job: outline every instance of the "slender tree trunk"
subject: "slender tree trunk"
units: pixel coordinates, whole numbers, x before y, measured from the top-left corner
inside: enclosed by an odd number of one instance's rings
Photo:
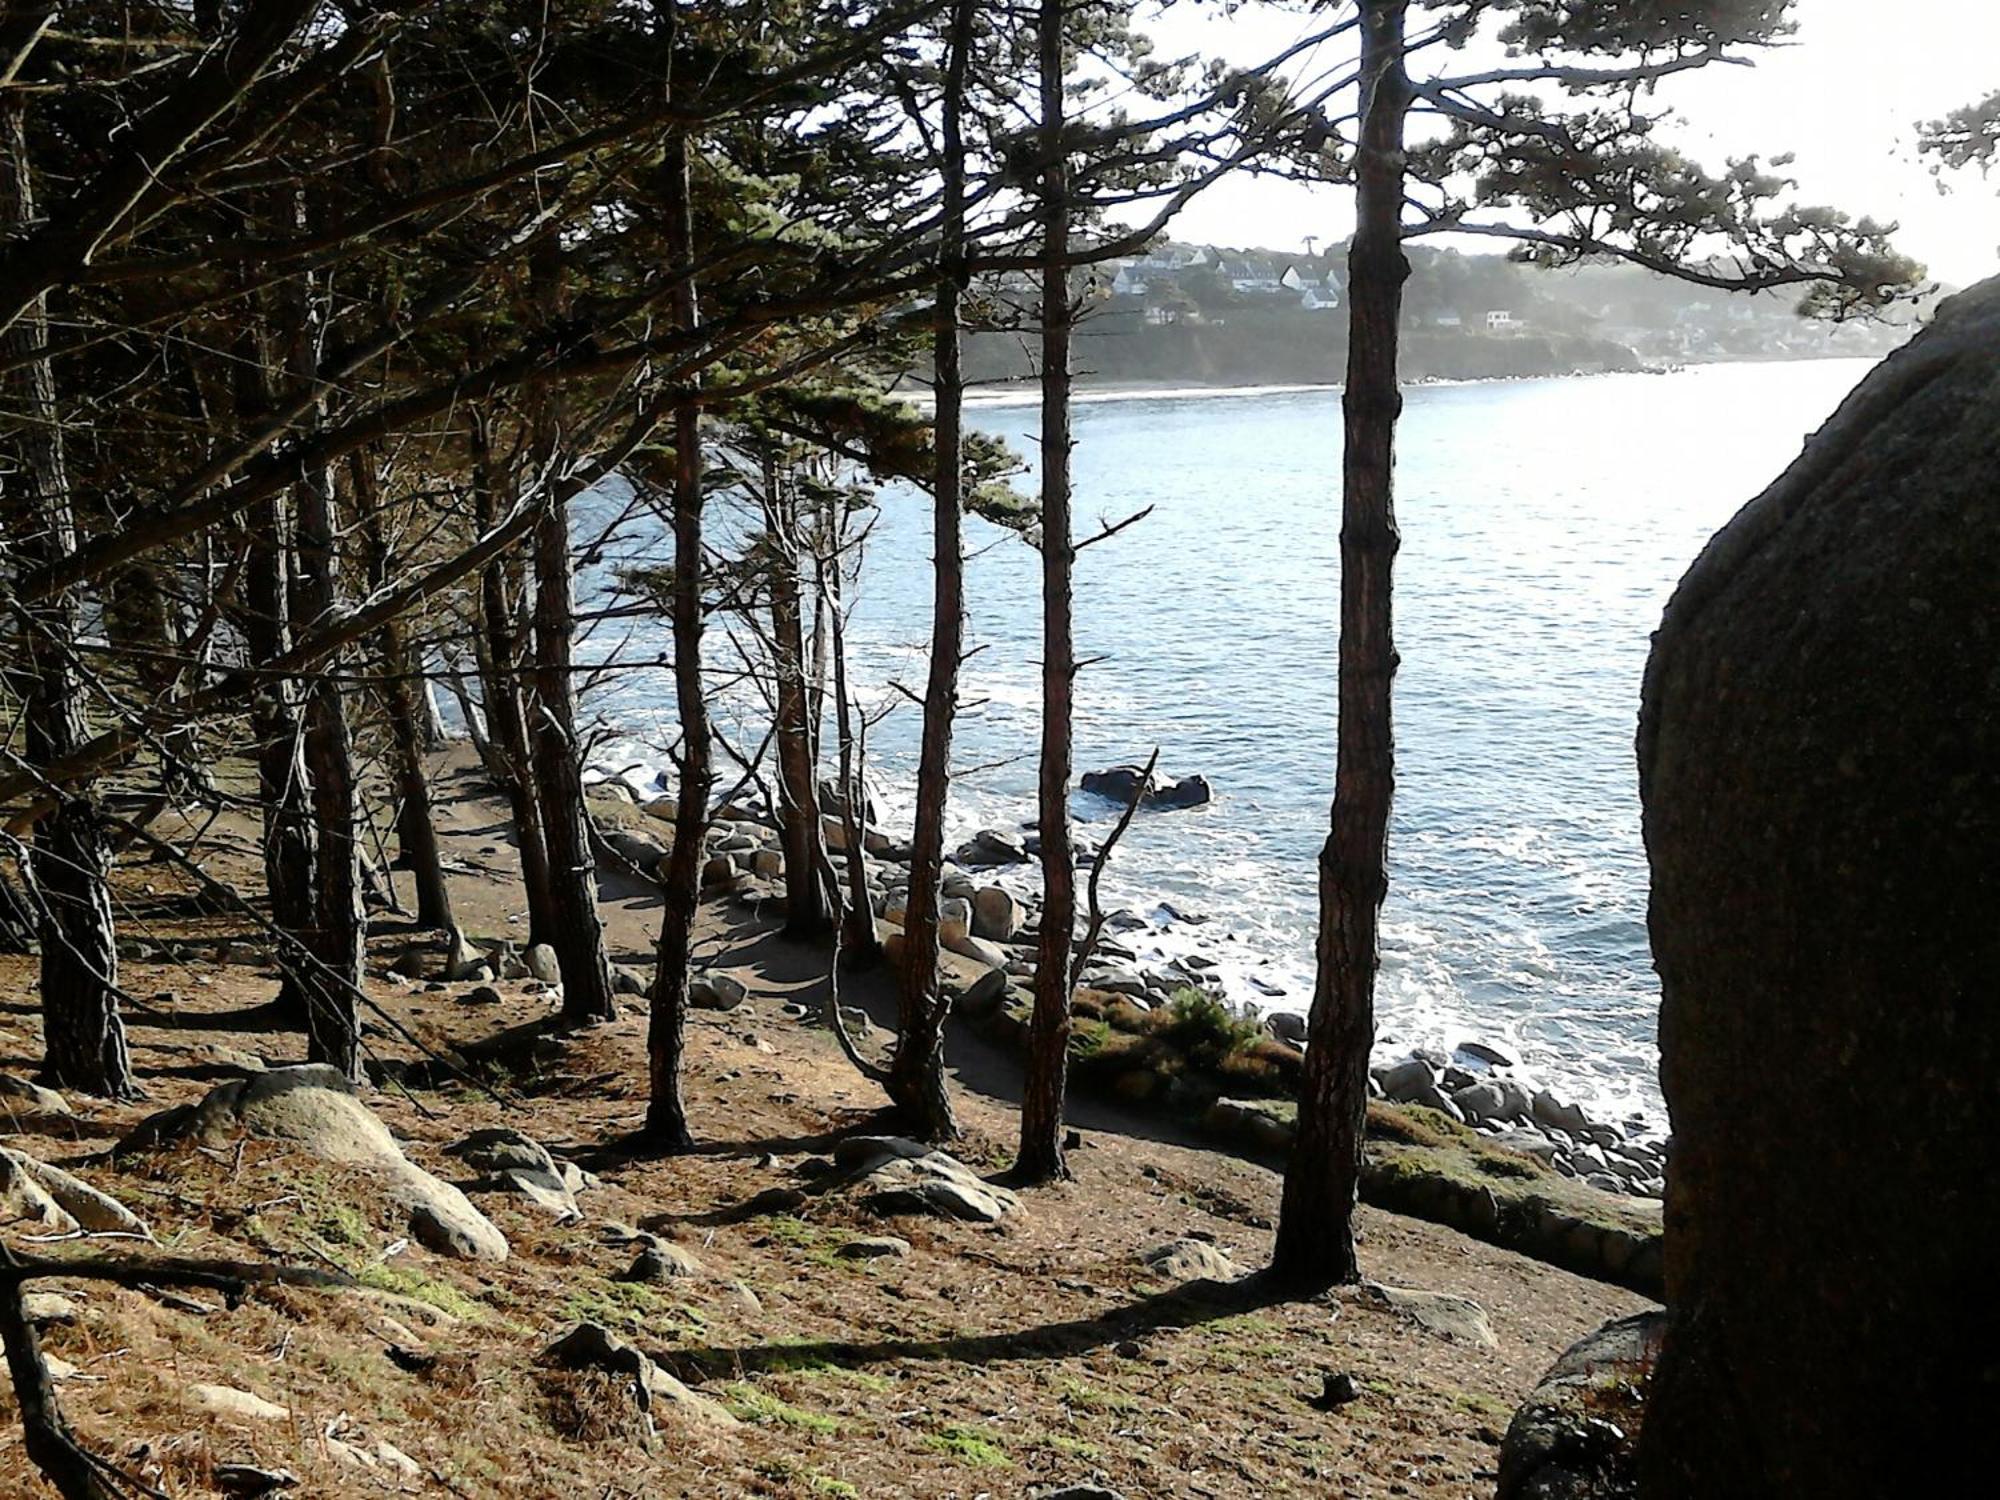
[[[307,1004],[305,1020],[308,1060],[330,1064],[357,1081],[362,1077],[357,999],[364,976],[365,920],[362,898],[359,785],[340,672],[343,658],[337,654],[300,682],[304,759],[317,848],[313,864],[312,919],[308,947],[316,961],[299,973]],[[333,617],[340,603],[339,530],[333,474],[314,467],[294,487],[298,568],[295,595],[299,623],[307,628]],[[302,279],[294,285],[292,372],[299,379],[309,378],[318,358],[310,286]]]
[[[1040,490],[1043,615],[1042,738],[1039,772],[1038,827],[1044,892],[1016,1175],[1031,1183],[1068,1176],[1062,1144],[1068,1051],[1071,1030],[1074,945],[1077,899],[1069,813],[1075,675],[1072,578],[1075,558],[1071,518],[1071,341],[1073,316],[1067,266],[1070,211],[1064,141],[1064,60],[1065,0],[1041,0],[1039,16],[1042,291]]]
[[[1345,416],[1337,764],[1330,834],[1321,856],[1317,973],[1300,1094],[1298,1127],[1288,1165],[1272,1270],[1282,1281],[1319,1286],[1358,1278],[1352,1221],[1361,1168],[1369,1058],[1374,1036],[1373,991],[1379,960],[1379,911],[1387,889],[1387,839],[1394,784],[1391,688],[1397,662],[1392,637],[1391,575],[1399,540],[1393,509],[1393,442],[1401,404],[1396,368],[1401,289],[1409,271],[1399,235],[1405,181],[1403,134],[1411,96],[1403,59],[1406,0],[1364,0],[1361,70],[1364,104],[1357,168],[1357,229],[1350,248],[1350,351],[1343,403]]]
[[[597,909],[596,877],[582,776],[581,749],[577,736],[572,651],[574,626],[573,577],[567,505],[552,492],[535,532],[536,704],[532,734],[532,755],[548,859],[555,927],[549,942],[556,952],[563,985],[562,1015],[571,1024],[588,1024],[615,1019],[617,1013],[602,925]]]
[[[573,654],[575,633],[574,572],[566,488],[558,483],[567,442],[566,417],[558,389],[545,386],[537,395],[535,436],[538,464],[547,493],[535,531],[535,704],[531,719],[531,757],[548,861],[554,930],[549,941],[556,954],[563,988],[561,1015],[569,1025],[586,1025],[614,1020],[618,1014],[598,901],[593,837],[583,781]],[[530,268],[540,313],[547,319],[564,313],[564,272],[553,241]]]
[[[136,1092],[117,1000],[117,954],[108,882],[110,847],[87,786],[57,788],[55,804],[38,820],[28,870],[39,899],[40,987],[48,1077],[59,1085],[111,1098],[129,1098]],[[76,551],[76,527],[48,340],[47,299],[38,296],[0,337],[0,351],[25,358],[12,378],[25,419],[16,437],[22,464],[19,562],[27,570],[47,566]],[[80,603],[73,592],[65,592],[25,615],[24,748],[30,765],[49,766],[89,738],[83,711],[84,686],[72,656],[80,625]],[[7,222],[16,227],[34,223],[35,208],[23,106],[5,108]]]
[[[856,733],[855,712],[848,681],[839,530],[829,526],[833,552],[830,563],[822,563],[820,593],[826,604],[836,722],[838,772],[844,823],[850,835],[844,857],[848,891],[848,902],[841,948],[848,963],[858,969],[872,966],[880,960],[881,948],[868,886],[866,841],[869,824],[869,806],[865,783],[865,741]]]
[[[795,497],[780,492],[787,482],[774,463],[766,466],[769,581],[773,647],[775,728],[779,771],[781,830],[785,857],[786,933],[793,938],[815,941],[829,930],[829,902],[824,873],[828,865],[818,794],[816,751],[810,720],[811,696],[807,683]]]
[[[703,514],[704,507],[701,408],[693,391],[674,409],[673,519],[674,545],[672,613],[675,689],[682,744],[675,836],[663,886],[662,918],[648,1035],[650,1097],[645,1126],[646,1136],[672,1151],[692,1147],[682,1086],[690,960],[708,808],[715,784],[702,668]],[[673,263],[684,271],[671,305],[675,328],[692,332],[699,324],[685,131],[668,136],[666,170],[666,247]]]
[[[276,491],[244,516],[246,554],[241,605],[235,616],[251,666],[261,670],[249,715],[258,775],[258,796],[262,825],[261,854],[271,921],[308,951],[313,917],[314,866],[318,843],[309,804],[302,724],[293,679],[260,669],[287,650],[291,634],[294,550],[291,509],[284,491]],[[223,387],[239,415],[262,416],[277,400],[268,332],[270,297],[253,296],[247,303],[257,320],[235,341],[234,377]],[[272,1006],[288,1023],[304,1030],[308,1004],[297,951],[286,946],[276,956],[282,983]]]
[[[272,921],[305,946],[313,923],[313,869],[318,845],[308,803],[308,781],[302,757],[303,735],[291,679],[268,674],[261,679],[249,710],[257,765],[262,826],[262,860]],[[248,656],[259,667],[284,651],[289,637],[290,508],[279,495],[257,507],[248,519],[250,547],[244,582],[244,603],[239,617]],[[296,956],[286,951],[278,957],[282,985],[274,1003],[283,1015],[303,1030],[307,1003]]]
[[[962,433],[963,380],[960,341],[960,305],[965,281],[966,189],[962,113],[975,7],[971,0],[953,0],[941,121],[941,224],[934,301],[934,592],[931,649],[923,717],[904,943],[904,967],[898,1042],[887,1087],[908,1128],[921,1139],[944,1142],[959,1135],[944,1072],[944,1026],[950,1005],[939,975],[939,904],[952,737],[963,648]]]
[[[384,624],[377,641],[384,674],[378,695],[391,737],[393,769],[401,804],[396,824],[400,860],[411,872],[416,894],[418,924],[456,934],[457,929],[436,828],[425,754],[428,743],[424,705],[428,697],[419,652],[413,648],[405,622],[399,617]],[[369,544],[374,587],[385,587],[394,573],[394,561],[382,519],[378,482],[368,454],[352,455],[349,466],[361,524]]]
[[[519,551],[511,550],[489,563],[480,576],[480,621],[476,649],[489,750],[499,767],[498,781],[513,821],[529,920],[529,943],[551,942],[557,922],[541,807],[532,770],[521,674],[525,659],[516,615],[524,587]],[[509,488],[493,450],[489,418],[480,413],[470,424],[476,521],[482,533],[499,523],[503,488]]]

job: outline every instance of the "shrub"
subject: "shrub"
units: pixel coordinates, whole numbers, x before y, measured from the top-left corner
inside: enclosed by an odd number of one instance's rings
[[[1219,1000],[1202,991],[1190,988],[1176,991],[1168,1005],[1149,1014],[1147,1029],[1182,1052],[1194,1065],[1218,1072],[1229,1055],[1245,1050],[1264,1038],[1261,1027],[1256,1021],[1236,1016]]]

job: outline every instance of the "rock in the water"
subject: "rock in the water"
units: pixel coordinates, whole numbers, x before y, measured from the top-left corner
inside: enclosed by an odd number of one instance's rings
[[[877,1212],[923,1214],[991,1223],[1021,1210],[1020,1199],[1009,1190],[986,1182],[957,1159],[920,1143],[892,1137],[854,1138],[840,1143],[835,1152],[838,1164],[859,1168],[857,1185],[867,1205]]]
[[[186,1395],[193,1404],[207,1414],[222,1420],[236,1422],[273,1422],[289,1420],[291,1414],[289,1408],[238,1388],[215,1384],[191,1384],[186,1389]]]
[[[1616,1320],[1573,1344],[1542,1378],[1512,1419],[1503,1442],[1495,1500],[1624,1500],[1636,1493],[1635,1450],[1645,1386],[1658,1352],[1665,1321],[1659,1312],[1647,1312]]]
[[[1213,1243],[1192,1238],[1178,1240],[1157,1246],[1143,1253],[1142,1263],[1156,1274],[1177,1282],[1197,1280],[1227,1281],[1236,1279],[1239,1273],[1231,1258]]]
[[[989,827],[980,831],[954,851],[952,858],[959,865],[972,869],[992,868],[1023,863],[1028,860],[1028,853],[1021,839],[1009,832]]]
[[[1080,787],[1082,791],[1100,796],[1121,804],[1129,804],[1137,797],[1142,799],[1155,789],[1157,782],[1143,767],[1135,765],[1121,765],[1098,771],[1085,772],[1080,779]]]
[[[1204,776],[1196,774],[1188,776],[1158,789],[1148,800],[1148,806],[1164,809],[1185,809],[1207,804],[1213,797],[1212,787]]]
[[[1483,1306],[1473,1300],[1453,1295],[1367,1283],[1367,1290],[1379,1301],[1424,1329],[1459,1342],[1485,1348],[1497,1347],[1497,1339]]]
[[[144,1121],[117,1147],[120,1152],[150,1148],[189,1138],[211,1146],[226,1146],[245,1135],[295,1144],[304,1151],[325,1161],[374,1166],[381,1174],[386,1198],[409,1215],[411,1234],[430,1250],[462,1258],[504,1261],[508,1250],[506,1239],[459,1191],[411,1162],[382,1121],[354,1094],[352,1083],[336,1069],[319,1063],[276,1069],[219,1085],[198,1103],[171,1108]]]
[[[1786,472],[1712,539],[1669,603],[1645,675],[1638,760],[1651,876],[1650,934],[1661,985],[1661,1077],[1673,1124],[1666,1241],[1668,1327],[1641,1445],[1642,1486],[1650,1496],[1752,1494],[1780,1499],[1971,1493],[1992,1487],[1991,1427],[2000,1323],[1988,1277],[2000,1239],[2000,1174],[1993,1171],[1992,1134],[2000,1049],[2000,593],[2000,278],[1944,302],[1932,324],[1867,376]]]

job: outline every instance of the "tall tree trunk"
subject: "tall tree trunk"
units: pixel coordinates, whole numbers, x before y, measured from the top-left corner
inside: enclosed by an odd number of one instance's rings
[[[790,482],[773,462],[765,468],[774,691],[775,729],[779,771],[781,830],[785,858],[786,934],[797,939],[814,940],[828,933],[830,904],[824,877],[828,864],[818,796],[816,746],[811,722],[812,696],[808,686],[799,562],[799,525],[795,495],[784,492]]]
[[[1361,69],[1364,109],[1357,166],[1357,229],[1350,248],[1350,348],[1345,392],[1337,763],[1330,833],[1321,856],[1317,972],[1300,1093],[1298,1127],[1288,1164],[1272,1270],[1282,1281],[1319,1286],[1358,1278],[1353,1219],[1361,1166],[1369,1059],[1374,1037],[1373,992],[1379,961],[1379,913],[1387,888],[1387,840],[1394,785],[1391,689],[1396,663],[1392,634],[1391,577],[1399,540],[1393,509],[1393,445],[1401,401],[1396,368],[1401,292],[1409,270],[1399,235],[1405,180],[1403,136],[1411,95],[1403,57],[1406,0],[1364,0]]]
[[[560,483],[568,438],[559,390],[544,386],[535,396],[535,450],[545,496],[535,531],[534,675],[535,701],[530,724],[531,757],[548,861],[553,930],[548,940],[557,957],[563,990],[561,1014],[567,1024],[584,1025],[615,1020],[617,1011],[602,923],[599,917],[593,840],[582,776],[582,747],[577,731],[577,699],[574,671],[574,572],[566,488]],[[561,317],[565,274],[553,241],[530,268],[539,311],[545,320]]]
[[[55,802],[38,820],[28,869],[39,898],[40,986],[47,1076],[60,1085],[112,1098],[130,1098],[136,1091],[117,999],[117,954],[108,882],[110,847],[87,786],[54,788]],[[76,551],[77,535],[48,340],[47,299],[38,296],[0,338],[0,351],[23,359],[13,378],[24,420],[17,429],[23,481],[18,556],[24,569],[44,567]],[[72,655],[79,631],[80,603],[73,592],[65,592],[25,615],[24,748],[30,765],[47,766],[74,750],[89,737],[83,713],[84,686]],[[7,224],[24,227],[35,222],[35,203],[22,104],[5,108]]]
[[[343,657],[336,655],[300,681],[304,760],[317,845],[312,884],[312,921],[308,946],[316,962],[303,968],[299,976],[307,1004],[305,1020],[308,1060],[331,1065],[357,1081],[362,1077],[357,999],[363,980],[366,929],[362,898],[360,797],[344,691],[339,678]],[[340,603],[339,531],[333,474],[323,468],[311,468],[294,487],[298,570],[294,597],[301,626],[309,627],[333,617]],[[317,360],[317,320],[310,286],[303,279],[294,284],[292,374],[309,380]]]
[[[1076,888],[1069,813],[1075,675],[1072,580],[1075,556],[1071,527],[1071,333],[1073,316],[1067,269],[1070,207],[1064,141],[1064,62],[1065,0],[1041,0],[1039,16],[1040,124],[1042,250],[1040,492],[1043,614],[1042,737],[1039,772],[1038,827],[1044,891],[1016,1173],[1024,1181],[1039,1182],[1068,1176],[1062,1145],[1068,1050],[1071,1030]]]
[[[254,506],[243,519],[246,560],[237,623],[251,665],[261,670],[249,714],[258,778],[258,796],[262,825],[261,854],[271,921],[308,951],[313,917],[313,870],[318,843],[309,805],[301,718],[293,679],[261,669],[288,649],[291,633],[294,553],[291,508],[282,489]],[[226,388],[239,416],[263,417],[277,399],[268,326],[271,298],[253,295],[248,304],[255,320],[235,341],[233,375]],[[281,947],[277,961],[282,983],[272,1006],[290,1024],[304,1030],[308,1003],[301,976],[299,951]]]
[[[429,743],[425,721],[426,687],[420,654],[412,645],[405,621],[400,616],[387,622],[378,634],[378,647],[383,669],[379,698],[390,731],[393,770],[401,803],[396,825],[400,860],[411,872],[417,899],[417,922],[423,926],[456,934],[457,929],[437,835],[425,753]],[[373,587],[380,589],[389,584],[395,564],[382,516],[377,477],[369,454],[359,453],[350,457],[349,468],[361,526],[369,544]]]
[[[525,664],[517,613],[524,587],[519,549],[511,549],[488,564],[480,576],[480,621],[475,647],[489,748],[498,764],[497,780],[512,817],[528,914],[530,943],[551,942],[557,921],[541,807],[532,770],[521,673]],[[493,450],[490,417],[476,413],[469,428],[476,521],[482,533],[497,525],[504,510],[501,494],[512,489]]]
[[[602,924],[597,911],[596,875],[582,776],[581,749],[577,736],[572,652],[574,628],[573,577],[567,505],[552,488],[535,531],[535,708],[531,739],[533,764],[547,852],[555,928],[549,939],[557,957],[563,986],[562,1016],[573,1025],[614,1020],[617,1013]]]
[[[703,509],[704,505],[701,408],[693,392],[674,409],[673,521],[674,543],[672,613],[675,689],[682,745],[674,844],[667,864],[648,1039],[650,1100],[645,1125],[647,1137],[676,1152],[692,1146],[682,1086],[690,960],[708,806],[715,785],[702,669]],[[673,295],[672,314],[675,328],[691,333],[699,324],[685,132],[669,135],[665,168],[667,196],[665,227],[669,257],[683,273]]]
[[[965,282],[966,188],[962,114],[975,10],[972,0],[952,0],[941,121],[941,220],[934,302],[934,593],[931,647],[923,719],[903,952],[904,966],[897,1047],[886,1086],[908,1129],[921,1139],[944,1142],[959,1135],[944,1072],[944,1027],[950,1006],[939,975],[939,904],[952,737],[963,648],[962,433],[963,379],[960,342],[960,305]]]

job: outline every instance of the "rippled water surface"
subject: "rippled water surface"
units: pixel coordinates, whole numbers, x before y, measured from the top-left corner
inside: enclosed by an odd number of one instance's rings
[[[1673,586],[1709,535],[1784,466],[1867,367],[1858,361],[1700,367],[1670,374],[1411,388],[1399,439],[1397,786],[1380,1010],[1384,1050],[1481,1038],[1511,1046],[1540,1077],[1610,1114],[1659,1116],[1653,1025],[1658,996],[1643,929],[1647,891],[1631,740],[1648,637]],[[1137,936],[1140,950],[1200,951],[1222,961],[1234,992],[1271,1006],[1303,1008],[1310,996],[1315,855],[1325,832],[1333,768],[1339,407],[1335,391],[1092,397],[1075,414],[1079,528],[1153,506],[1149,518],[1081,557],[1077,593],[1079,652],[1099,659],[1079,679],[1078,769],[1143,758],[1157,744],[1164,770],[1207,774],[1218,793],[1208,809],[1141,817],[1106,878],[1109,898],[1150,914],[1163,899],[1198,919]],[[966,692],[954,817],[963,828],[1033,817],[1039,615],[1037,557],[1021,542],[974,522]],[[928,521],[920,498],[891,494],[867,550],[853,632],[857,677],[879,701],[892,677],[921,692],[930,594]],[[623,673],[599,704],[632,733],[631,759],[672,719],[669,685],[656,673]],[[875,729],[872,752],[893,809],[906,801],[919,717],[907,704]],[[1032,457],[1035,408],[999,401],[972,417]],[[1080,795],[1078,814],[1107,825],[1115,809]]]

